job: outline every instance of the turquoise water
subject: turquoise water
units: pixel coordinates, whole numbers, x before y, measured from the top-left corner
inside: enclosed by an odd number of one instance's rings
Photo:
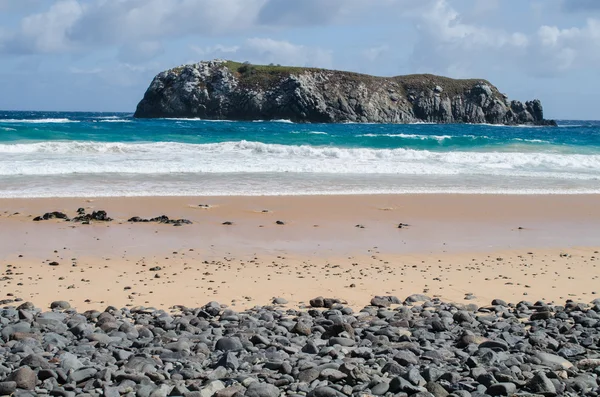
[[[172,119],[138,120],[125,113],[80,113],[0,112],[0,197],[95,196],[184,195],[231,195],[403,193],[600,193],[600,121],[559,121],[559,127],[513,127],[482,125],[464,125],[294,124],[283,120],[272,122],[243,122]]]

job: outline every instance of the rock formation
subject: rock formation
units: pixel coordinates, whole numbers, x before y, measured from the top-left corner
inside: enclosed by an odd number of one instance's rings
[[[266,120],[287,119],[295,122],[340,123],[348,122],[399,123],[431,122],[436,123],[484,123],[514,125],[519,124],[554,125],[553,121],[544,120],[542,106],[539,99],[527,102],[511,101],[487,81],[478,79],[460,80],[426,74],[401,76],[386,78],[354,73],[311,68],[253,65],[221,60],[215,60],[186,65],[163,72],[156,76],[137,107],[134,117],[145,118],[172,117],[238,120]]]

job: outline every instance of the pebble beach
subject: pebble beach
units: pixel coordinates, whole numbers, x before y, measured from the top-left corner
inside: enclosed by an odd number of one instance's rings
[[[0,394],[26,395],[278,397],[283,396],[333,397],[373,395],[398,396],[596,396],[596,373],[600,365],[598,324],[598,220],[597,196],[389,195],[368,196],[219,197],[3,199],[0,232],[2,310],[0,334]]]

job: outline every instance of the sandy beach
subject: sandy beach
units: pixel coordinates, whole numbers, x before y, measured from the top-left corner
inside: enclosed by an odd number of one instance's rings
[[[360,309],[375,295],[394,295],[402,299],[417,292],[459,303],[489,304],[492,299],[562,302],[568,299],[588,302],[595,298],[600,272],[597,266],[600,235],[600,197],[592,195],[501,195],[375,195],[369,196],[196,197],[116,198],[82,199],[0,199],[0,272],[1,300],[23,299],[45,308],[54,300],[66,300],[79,310],[143,305],[169,309],[173,305],[200,306],[212,300],[239,308],[269,304],[274,297],[286,298],[289,307],[301,307],[316,296],[339,298]],[[114,221],[85,224],[55,219],[36,222],[32,218],[51,211],[62,211],[72,218],[80,206],[88,212],[104,209]],[[133,216],[149,218],[165,214],[171,219],[184,218],[194,223],[179,227],[163,224],[126,222]]]

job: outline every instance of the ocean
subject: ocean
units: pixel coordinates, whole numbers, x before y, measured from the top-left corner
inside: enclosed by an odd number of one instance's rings
[[[600,121],[559,121],[559,127],[412,124],[407,125],[353,124],[295,124],[285,120],[248,122],[165,119],[138,120],[125,113],[13,112],[0,111],[0,197],[54,197],[264,195],[428,193],[529,194],[573,194],[600,193]]]

